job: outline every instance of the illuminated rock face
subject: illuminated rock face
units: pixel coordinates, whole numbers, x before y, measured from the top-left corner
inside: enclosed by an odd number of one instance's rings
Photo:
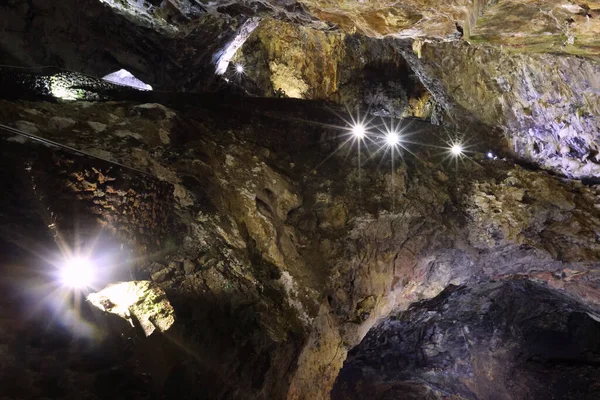
[[[462,41],[444,42],[377,40],[340,33],[325,33],[271,20],[263,23],[252,35],[238,54],[238,59],[248,65],[245,84],[252,91],[257,85],[260,94],[273,95],[274,90],[293,97],[330,100],[353,107],[357,105],[372,112],[398,116],[413,116],[445,121],[465,130],[471,124],[482,124],[503,132],[507,140],[505,151],[564,175],[577,178],[595,178],[600,176],[599,143],[600,121],[597,117],[600,112],[600,64],[594,60],[577,58],[569,55],[521,54],[495,47],[471,45]]]
[[[522,0],[497,2],[475,1],[411,1],[402,3],[347,1],[308,1],[300,3],[246,2],[243,7],[234,2],[226,6],[218,3],[183,1],[150,2],[140,1],[91,1],[81,14],[73,14],[78,7],[67,0],[54,5],[20,0],[2,6],[0,45],[6,64],[33,66],[52,64],[99,76],[124,68],[157,89],[194,91],[213,90],[242,90],[252,95],[327,100],[351,107],[373,105],[375,113],[430,118],[436,121],[482,123],[501,130],[508,136],[507,150],[556,172],[575,178],[596,178],[600,172],[597,143],[599,100],[598,63],[591,58],[598,54],[599,2],[576,4],[556,1],[540,3]],[[230,66],[221,77],[215,76],[231,43],[240,50],[226,56],[245,65],[245,73],[237,76]],[[55,92],[65,98],[79,98],[78,90],[66,91],[58,84]],[[42,46],[39,35],[53,38]],[[34,14],[30,24],[22,23]]]
[[[557,0],[547,1],[540,3],[531,1],[515,0],[493,2],[485,8],[481,16],[477,19],[476,26],[472,29],[470,39],[474,43],[488,43],[495,46],[504,46],[516,51],[559,53],[563,52],[575,55],[596,56],[600,54],[600,48],[598,38],[600,31],[600,2],[594,1],[575,3]]]
[[[423,80],[425,85],[448,111],[448,115],[464,115],[465,111],[481,122],[502,129],[507,137],[510,150],[522,158],[564,175],[577,178],[600,177],[600,162],[597,158],[600,127],[600,121],[597,117],[600,113],[600,65],[597,61],[569,56],[541,54],[516,54],[489,47],[472,46],[465,43],[426,43],[419,47],[418,55],[408,50],[403,52],[407,57],[412,68]]]
[[[136,257],[135,279],[151,281],[166,293],[178,319],[164,336],[158,330],[147,338],[136,338],[133,354],[109,358],[108,364],[146,366],[153,380],[166,383],[156,388],[156,395],[197,397],[206,392],[216,399],[247,398],[327,399],[338,378],[333,394],[344,392],[345,371],[358,369],[352,356],[344,368],[347,352],[380,334],[378,326],[417,302],[437,297],[450,285],[467,287],[455,293],[473,293],[456,301],[468,316],[480,311],[468,307],[493,289],[489,281],[531,280],[544,289],[522,289],[536,298],[556,298],[559,321],[570,318],[569,307],[596,315],[600,302],[598,269],[600,216],[597,211],[598,187],[559,179],[540,170],[519,168],[512,160],[484,159],[492,147],[465,144],[463,162],[443,161],[446,129],[415,120],[409,129],[417,143],[391,166],[376,144],[362,150],[374,156],[357,166],[357,148],[344,147],[337,155],[331,155],[344,140],[332,125],[344,124],[334,113],[313,102],[288,99],[254,99],[205,95],[184,97],[184,108],[161,106],[152,102],[54,103],[1,101],[0,116],[11,126],[22,126],[50,139],[68,144],[150,174],[155,178],[98,160],[11,141],[5,143],[6,154],[1,164],[3,176],[17,176],[31,166],[28,179],[9,179],[12,188],[34,182],[39,193],[56,193],[43,201],[55,213],[58,229],[74,219],[99,223],[118,240],[140,250],[134,255],[152,254],[150,259]],[[25,196],[19,201],[1,200],[9,211],[2,221],[16,234],[26,235],[35,218],[22,207],[33,202]],[[482,391],[486,381],[471,382],[458,375],[444,381],[445,391],[458,395]],[[522,299],[497,284],[499,299],[514,299],[514,304],[494,310],[496,321],[514,321],[513,311]],[[498,355],[476,359],[494,380],[504,380],[503,369],[486,369],[506,360]],[[428,386],[407,388],[401,371],[388,367],[389,378],[408,391],[428,395]],[[489,139],[487,130],[461,131],[476,142]],[[448,339],[438,345],[452,347],[458,366],[464,349]],[[442,322],[448,311],[437,298],[430,304]],[[478,329],[479,344],[495,340],[493,330]],[[73,390],[91,391],[87,374]],[[420,376],[421,366],[409,363],[413,376]],[[135,96],[165,96],[151,92],[134,91]],[[475,332],[478,321],[467,319],[464,323]],[[378,385],[363,371],[365,385]],[[593,390],[585,378],[580,390]],[[507,333],[502,338],[508,345],[513,338]],[[141,369],[129,371],[141,380]],[[13,221],[10,215],[29,215]],[[177,96],[165,97],[176,104]],[[582,323],[596,325],[585,317]]]
[[[133,281],[131,282],[123,282],[109,285],[100,291],[95,293],[90,293],[86,299],[99,309],[103,311],[115,314],[128,321],[133,327],[137,323],[142,329],[147,337],[157,330],[160,332],[166,332],[173,324],[175,320],[173,309],[163,290],[149,281]]]
[[[594,1],[578,4],[555,0],[541,4],[526,0],[516,0],[497,2],[484,0],[466,1],[411,0],[400,3],[386,0],[377,2],[316,0],[290,1],[284,4],[274,1],[252,1],[239,5],[234,2],[224,5],[217,2],[197,2],[189,0],[167,1],[157,4],[147,1],[133,1],[97,0],[134,23],[171,35],[183,34],[191,29],[207,14],[230,20],[241,18],[273,16],[283,20],[322,30],[335,29],[348,33],[357,33],[372,37],[424,38],[440,40],[454,40],[462,38],[480,43],[509,46],[519,51],[549,52],[560,51],[576,54],[598,54],[598,42],[600,3]]]
[[[489,399],[492,388],[512,400],[524,393],[548,398],[548,388],[572,398],[594,394],[597,360],[577,353],[581,346],[596,349],[594,319],[599,307],[600,216],[598,212],[600,167],[599,3],[508,1],[249,1],[241,2],[109,0],[61,1],[14,0],[0,4],[0,64],[33,67],[51,64],[91,75],[44,70],[48,77],[33,77],[0,66],[0,95],[14,98],[0,101],[0,121],[12,127],[75,147],[100,159],[32,145],[16,135],[3,142],[0,170],[8,191],[0,201],[1,230],[22,239],[55,223],[68,238],[80,233],[84,241],[100,228],[132,252],[134,282],[106,288],[110,292],[141,284],[167,294],[178,321],[163,335],[172,315],[157,327],[144,309],[117,306],[109,293],[93,301],[125,318],[134,311],[149,337],[136,337],[123,346],[111,332],[89,350],[93,356],[106,352],[99,367],[83,357],[71,368],[51,346],[44,347],[57,370],[68,372],[61,396],[115,388],[106,398],[116,397],[127,387],[141,397],[240,399],[325,399],[413,394],[417,398],[437,398],[440,384],[447,395]],[[391,165],[382,137],[366,138],[359,161],[356,147],[343,146],[345,107],[370,109],[369,117],[416,117],[409,129],[408,150]],[[520,317],[541,323],[542,339],[561,337],[572,346],[561,355],[532,352],[533,371],[524,371],[514,350],[530,351],[531,328]],[[93,79],[124,68],[155,88],[156,92],[133,91]],[[38,381],[40,371],[7,356],[9,369],[25,372],[15,390]],[[470,360],[453,319],[468,327],[483,349]],[[495,331],[476,317],[491,290],[500,309],[483,308],[501,327]],[[548,333],[550,322],[538,315],[537,303],[552,304],[558,337]],[[444,334],[420,337],[419,324],[428,324]],[[546,375],[535,354],[540,354],[557,370]],[[33,386],[31,397],[60,397]],[[406,337],[403,345],[384,347],[390,337]],[[35,343],[21,346],[37,362]],[[50,210],[53,220],[41,219],[33,210]],[[574,370],[582,375],[556,387],[560,376],[573,377]],[[402,367],[394,364],[397,353],[407,354]],[[498,363],[511,366],[512,382]],[[485,352],[499,341],[498,354]],[[439,366],[459,372],[444,375]],[[567,329],[584,333],[565,337]],[[526,301],[523,291],[540,301]],[[572,364],[557,362],[564,355]],[[236,97],[234,93],[265,98]]]
[[[136,88],[142,90],[152,90],[152,87],[149,85],[144,83],[136,78],[129,72],[123,69],[115,72],[107,75],[102,78],[105,80],[114,83],[122,85]]]
[[[263,21],[244,44],[234,59],[246,65],[244,77],[240,79],[232,78],[237,83],[257,95],[333,101],[351,108],[370,109],[373,114],[401,117],[410,116],[429,119],[433,109],[434,101],[430,94],[418,80],[404,59],[393,46],[392,42],[372,39],[366,37],[335,32],[322,32],[288,23],[269,19]]]

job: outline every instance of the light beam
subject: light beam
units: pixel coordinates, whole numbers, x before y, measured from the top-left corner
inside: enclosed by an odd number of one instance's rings
[[[222,49],[215,55],[216,69],[215,73],[218,75],[223,75],[227,70],[230,62],[236,53],[242,46],[256,27],[258,27],[260,20],[258,17],[253,17],[245,21],[238,31],[235,37],[226,47]]]

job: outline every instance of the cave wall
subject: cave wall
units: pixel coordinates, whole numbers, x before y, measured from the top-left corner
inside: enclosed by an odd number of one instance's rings
[[[497,398],[516,399],[533,398],[590,399],[598,396],[598,387],[593,384],[598,378],[597,362],[599,318],[585,307],[544,287],[521,280],[490,283],[474,287],[450,287],[433,299],[414,304],[410,309],[383,321],[372,329],[359,346],[351,351],[337,380],[331,399],[373,398],[378,399],[411,398],[436,399],[450,396],[482,399]]]
[[[418,133],[420,144],[409,148],[418,158],[406,153],[392,171],[389,158],[376,156],[358,166],[355,153],[346,158],[343,152],[330,156],[345,139],[331,126],[342,123],[334,113],[322,109],[322,104],[284,99],[246,99],[223,96],[196,97],[199,106],[190,109],[192,98],[170,108],[158,104],[2,101],[2,118],[14,126],[149,173],[170,189],[173,246],[140,261],[135,276],[153,280],[165,290],[174,307],[178,322],[172,337],[192,358],[181,356],[153,376],[166,376],[179,367],[179,386],[193,383],[196,393],[210,393],[211,398],[327,398],[347,354],[379,321],[419,300],[435,297],[449,285],[473,285],[517,276],[545,284],[590,306],[598,305],[597,277],[598,237],[597,187],[560,179],[538,170],[526,170],[507,160],[482,158],[489,148],[473,149],[478,161],[465,159],[460,164],[449,163],[435,146],[443,145],[444,128],[414,122],[410,129]],[[80,207],[93,211],[97,206],[83,195]],[[75,174],[58,175],[77,179]],[[152,195],[143,201],[156,202]],[[106,217],[109,226],[116,221]]]
[[[244,66],[244,74],[231,73],[229,77],[234,84],[245,88],[254,95],[299,98],[317,100],[327,100],[354,109],[368,109],[375,115],[429,118],[434,110],[434,99],[417,78],[401,54],[387,41],[377,40],[357,35],[349,35],[339,32],[324,32],[272,19],[265,19],[242,46],[233,61]]]
[[[237,59],[246,64],[248,86],[257,85],[261,93],[269,94],[279,89],[292,97],[326,99],[353,107],[358,105],[375,113],[380,110],[391,115],[428,118],[468,131],[474,131],[478,125],[492,135],[500,133],[506,138],[505,152],[569,177],[594,179],[600,172],[597,156],[599,98],[598,63],[593,59],[564,54],[535,54],[462,41],[446,42],[418,39],[413,42],[392,39],[378,40],[338,33],[325,33],[274,21],[263,23],[241,49]],[[392,72],[386,76],[386,64]],[[390,89],[396,84],[399,90]]]
[[[515,154],[559,173],[576,178],[595,177],[600,171],[596,157],[599,127],[597,116],[599,111],[600,89],[597,77],[600,66],[596,61],[569,56],[516,54],[489,47],[473,46],[463,43],[425,43],[418,47],[417,53],[404,51],[414,69],[424,81],[429,90],[436,94],[439,102],[446,105],[450,115],[454,114],[453,107],[468,111],[483,123],[502,128]]]
[[[0,52],[2,64],[23,67],[56,67],[100,77],[124,68],[133,73],[136,77],[158,89],[185,91],[198,91],[205,87],[214,74],[213,55],[232,38],[240,22],[234,18],[226,20],[204,13],[198,15],[183,28],[167,33],[159,27],[180,26],[175,22],[154,17],[147,20],[141,17],[128,18],[128,14],[116,12],[107,4],[96,0],[52,2],[19,0],[0,3]]]
[[[45,196],[59,222],[78,217],[90,227],[104,227],[110,240],[127,243],[140,254],[131,273],[160,285],[172,301],[179,322],[170,334],[136,342],[133,355],[117,356],[121,343],[94,345],[91,352],[107,352],[108,358],[78,385],[63,379],[57,395],[68,396],[79,390],[89,393],[115,382],[135,381],[139,396],[320,399],[327,398],[337,379],[334,397],[346,390],[371,390],[374,379],[359,388],[343,382],[361,351],[377,337],[393,315],[420,301],[438,296],[450,285],[465,285],[472,301],[489,281],[531,280],[537,296],[569,296],[559,306],[578,301],[582,307],[598,308],[598,195],[598,76],[595,2],[565,7],[555,2],[406,2],[401,5],[382,2],[233,2],[222,5],[172,0],[142,11],[131,2],[67,1],[58,4],[14,0],[0,5],[0,54],[7,64],[29,67],[49,64],[98,76],[125,67],[158,89],[185,91],[223,90],[222,94],[188,95],[101,90],[86,100],[122,100],[89,103],[1,101],[0,116],[5,124],[143,171],[126,171],[89,158],[84,162],[51,152],[34,163],[39,189],[51,194],[57,182],[69,190]],[[356,159],[356,148],[343,147],[345,122],[336,116],[350,117],[341,106],[371,108],[373,114],[430,118],[438,127],[417,120],[406,128],[414,141],[393,166],[375,143],[362,148],[371,158]],[[234,75],[231,67],[222,81],[214,75],[215,58],[248,17],[265,18],[232,61],[244,64],[245,73]],[[22,206],[38,202],[32,196],[19,200],[8,196],[2,206],[15,211],[5,228],[17,238],[48,225]],[[440,393],[434,383],[397,382],[404,372],[386,364],[394,387],[383,385],[382,398],[404,392],[435,399]],[[488,396],[489,380],[477,372],[475,381],[439,380],[461,396]],[[571,381],[587,390],[596,374],[594,362],[572,354],[576,370],[585,376]],[[4,162],[3,173],[14,188],[21,187],[22,164],[11,162],[23,149]],[[525,390],[526,381],[539,382],[532,372],[503,393],[518,399],[517,392],[545,394],[540,384]],[[464,138],[468,156],[448,161],[445,149],[454,136]],[[48,388],[35,380],[44,374],[27,365],[18,365],[32,381],[18,380],[18,385],[32,385],[34,395]],[[100,86],[91,79],[63,73],[66,84]],[[31,326],[8,331],[3,340],[9,343],[22,332],[39,328]],[[36,338],[22,348],[37,362]],[[236,90],[273,99],[248,99],[230,95]],[[15,137],[3,151],[30,146]],[[121,367],[122,375],[109,375],[110,362]],[[11,88],[12,97],[22,96],[19,80]],[[583,316],[580,321],[593,333],[596,325]],[[152,362],[152,347],[166,350]],[[68,236],[74,236],[64,222],[56,225]],[[2,317],[20,325],[18,313]],[[487,343],[489,331],[482,330],[480,342]],[[404,315],[423,316],[418,307]],[[422,360],[409,366],[418,374]],[[358,345],[345,367],[347,352]],[[506,359],[489,356],[490,365]],[[145,367],[130,374],[131,364]],[[283,97],[307,98],[304,103]],[[452,356],[462,364],[463,353]],[[145,389],[147,375],[153,388]],[[59,361],[52,369],[66,368]]]
[[[555,1],[542,2],[512,1],[490,2],[482,11],[474,27],[468,40],[474,43],[485,43],[508,48],[512,51],[519,52],[548,53],[562,53],[594,57],[599,54],[598,39],[598,34],[600,27],[599,14],[600,4],[596,1],[588,1],[584,3],[579,3]]]

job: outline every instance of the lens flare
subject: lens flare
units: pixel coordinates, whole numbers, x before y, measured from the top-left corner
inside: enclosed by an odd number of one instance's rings
[[[463,154],[463,148],[461,144],[457,143],[455,144],[453,144],[450,149],[451,153],[455,156],[459,156]]]
[[[398,145],[400,142],[400,136],[397,132],[393,131],[387,133],[385,138],[386,142],[387,145],[391,147]]]
[[[366,134],[366,130],[364,125],[361,123],[356,123],[352,128],[352,133],[354,137],[358,139],[362,139],[364,138]]]
[[[244,66],[240,64],[237,64],[235,68],[236,68],[236,72],[240,74],[243,74],[244,72]]]
[[[95,268],[93,263],[89,259],[81,257],[75,257],[65,261],[64,265],[60,268],[60,281],[63,286],[76,289],[82,289],[91,286],[94,280],[95,274]]]

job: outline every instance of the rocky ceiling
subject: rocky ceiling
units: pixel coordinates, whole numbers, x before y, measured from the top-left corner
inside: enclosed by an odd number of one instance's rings
[[[0,126],[2,133],[0,172],[5,193],[0,200],[0,318],[0,397],[86,399],[120,398],[235,399],[598,399],[600,335],[600,1],[346,1],[62,0],[0,0]],[[85,302],[76,292],[57,300],[48,293],[57,251],[94,245],[99,285]],[[124,68],[155,90],[143,91],[112,84],[99,78]],[[401,141],[393,150],[384,141],[395,124]],[[352,140],[352,125],[363,124],[367,140]]]

